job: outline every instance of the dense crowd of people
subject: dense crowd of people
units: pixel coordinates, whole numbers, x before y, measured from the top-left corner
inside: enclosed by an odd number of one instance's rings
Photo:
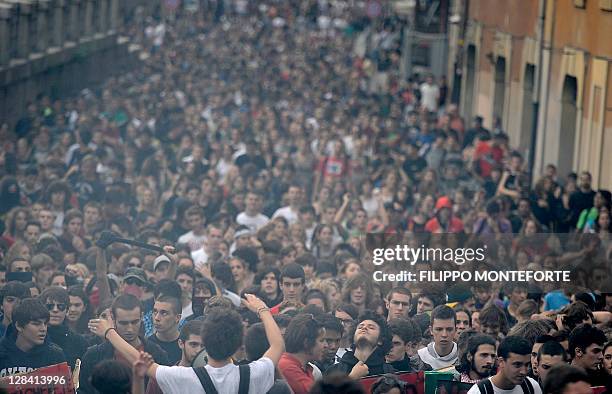
[[[550,163],[543,174],[529,174],[523,155],[511,148],[509,137],[499,128],[488,130],[480,116],[468,122],[448,100],[446,85],[430,76],[400,77],[403,20],[381,1],[358,6],[351,1],[203,1],[199,10],[181,11],[173,20],[148,19],[145,25],[127,25],[124,32],[143,44],[142,65],[71,97],[40,96],[14,126],[0,125],[0,379],[66,361],[74,371],[79,393],[363,393],[359,379],[381,375],[369,390],[373,393],[403,393],[408,389],[396,372],[450,371],[458,382],[473,384],[468,394],[589,393],[591,386],[610,386],[612,379],[611,192],[593,189],[589,172],[558,174]],[[375,269],[390,273],[406,270],[571,270],[571,282],[451,283],[375,282],[372,275]],[[379,267],[372,262],[371,248],[400,244],[444,248],[487,247],[487,260],[462,266],[440,258],[408,266],[392,259]],[[103,240],[106,230],[121,238],[162,247],[163,252]]]

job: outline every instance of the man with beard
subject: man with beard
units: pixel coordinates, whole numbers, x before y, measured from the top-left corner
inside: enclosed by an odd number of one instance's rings
[[[492,377],[482,380],[473,386],[468,392],[468,394],[542,394],[542,390],[537,382],[527,376],[529,371],[531,346],[529,342],[523,338],[515,336],[507,336],[501,343],[498,349],[497,361],[498,363],[497,373]]]
[[[460,363],[456,368],[460,375],[460,381],[463,383],[475,383],[492,375],[496,354],[496,341],[490,336],[482,334],[477,334],[469,338],[466,352],[460,356]]]
[[[326,376],[336,373],[347,375],[353,379],[358,379],[367,376],[396,372],[385,360],[385,356],[391,348],[391,333],[386,322],[378,315],[372,311],[366,310],[361,314],[357,320],[357,325],[353,337],[353,347],[343,355],[339,363],[332,366],[325,371]]]
[[[181,350],[181,360],[175,365],[186,367],[191,367],[194,359],[203,348],[202,339],[200,333],[202,327],[203,321],[195,320],[188,322],[182,327],[178,341],[178,345]],[[154,378],[151,378],[147,386],[146,394],[162,394],[162,391]]]

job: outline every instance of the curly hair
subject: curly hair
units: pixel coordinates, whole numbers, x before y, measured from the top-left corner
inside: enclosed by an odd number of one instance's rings
[[[243,338],[243,326],[241,317],[237,312],[232,310],[228,311],[217,308],[212,308],[206,315],[202,326],[201,335],[204,348],[207,350],[209,357],[215,360],[224,360],[228,358],[238,350],[242,344]]]
[[[378,325],[380,332],[378,340],[379,345],[378,346],[382,352],[382,353],[386,355],[392,347],[392,338],[393,334],[386,321],[379,315],[371,310],[366,310],[360,314],[356,322],[355,326],[350,335],[350,338],[354,338],[355,333],[360,323],[366,320],[370,320],[374,322]]]
[[[365,299],[365,304],[367,308],[372,302],[374,290],[373,289],[373,285],[370,279],[367,275],[361,273],[352,277],[346,281],[342,290],[342,301],[346,303],[351,303],[351,291],[361,286],[363,287],[366,294]]]
[[[496,340],[490,336],[485,334],[477,334],[470,336],[467,341],[467,345],[464,351],[460,353],[459,359],[459,363],[456,367],[457,371],[461,373],[467,373],[471,370],[472,366],[472,361],[468,360],[468,355],[471,355],[473,360],[473,358],[478,349],[482,345],[490,345],[496,348]]]

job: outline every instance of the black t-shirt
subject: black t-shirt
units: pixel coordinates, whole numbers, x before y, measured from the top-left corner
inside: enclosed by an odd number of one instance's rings
[[[417,179],[419,174],[427,167],[427,162],[422,157],[418,157],[413,159],[411,158],[406,159],[402,165],[403,169],[408,176],[413,180]]]
[[[170,365],[174,365],[180,361],[182,357],[182,352],[178,345],[178,337],[177,340],[167,342],[159,340],[154,334],[146,339],[160,346],[167,354],[168,360]]]

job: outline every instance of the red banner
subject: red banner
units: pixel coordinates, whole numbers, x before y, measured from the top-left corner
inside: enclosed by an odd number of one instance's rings
[[[73,386],[72,378],[70,369],[66,362],[37,369],[27,373],[12,375],[0,379],[0,387],[5,390],[8,394],[48,394],[75,394],[75,390]]]

